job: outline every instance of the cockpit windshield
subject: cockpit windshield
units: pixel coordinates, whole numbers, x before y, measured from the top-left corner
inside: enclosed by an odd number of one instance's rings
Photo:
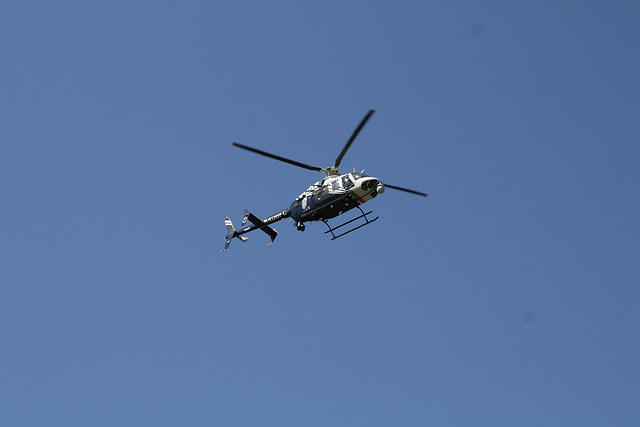
[[[347,190],[353,187],[354,185],[353,181],[349,178],[349,175],[344,175],[342,178],[343,189]]]

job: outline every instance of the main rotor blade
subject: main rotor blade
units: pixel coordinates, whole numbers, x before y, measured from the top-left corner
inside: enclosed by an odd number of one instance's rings
[[[236,142],[233,142],[232,145],[236,146],[255,153],[287,163],[306,169],[316,171],[323,171],[323,169],[319,167],[309,165],[289,159],[273,154],[257,149],[240,144]]]
[[[387,184],[388,183],[384,183],[384,185],[385,187],[410,193],[426,197],[428,196],[428,194],[400,187]]]
[[[347,151],[366,123],[375,111],[374,109],[371,109],[365,116],[362,120],[358,126],[354,131],[352,135],[337,158],[335,164],[336,169],[340,164],[343,158]]]

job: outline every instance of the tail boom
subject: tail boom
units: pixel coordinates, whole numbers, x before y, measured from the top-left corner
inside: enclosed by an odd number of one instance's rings
[[[248,210],[245,210],[242,225],[245,225],[248,219],[253,224],[240,230],[236,231],[231,220],[227,216],[225,220],[225,225],[227,229],[227,234],[225,248],[220,252],[223,252],[228,249],[234,237],[244,241],[248,240],[248,238],[243,236],[243,234],[259,229],[266,233],[270,237],[268,245],[271,245],[277,236],[277,231],[268,225],[289,217],[291,213],[288,209],[280,212],[265,219],[266,220],[261,220]]]

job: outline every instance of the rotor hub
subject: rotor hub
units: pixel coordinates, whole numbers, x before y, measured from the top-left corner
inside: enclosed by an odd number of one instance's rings
[[[338,169],[337,166],[330,166],[322,170],[322,173],[323,171],[326,175],[327,176],[335,176],[339,175]]]

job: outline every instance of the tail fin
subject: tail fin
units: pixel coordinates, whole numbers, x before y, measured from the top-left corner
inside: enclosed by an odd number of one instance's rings
[[[243,241],[249,240],[248,239],[248,238],[243,236],[239,236],[236,232],[232,222],[229,218],[230,217],[226,217],[225,221],[225,225],[228,233],[226,239],[226,243],[224,248],[221,252],[221,253],[228,249],[233,238],[236,237]]]

